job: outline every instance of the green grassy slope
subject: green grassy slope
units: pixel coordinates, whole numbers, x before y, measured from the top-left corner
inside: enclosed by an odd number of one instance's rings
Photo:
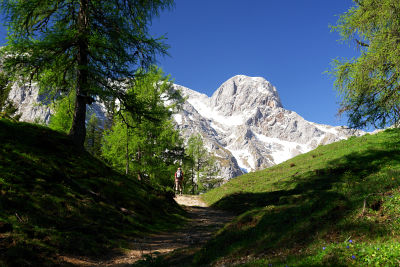
[[[25,123],[15,123],[5,120],[0,120],[0,265],[34,265],[38,266],[62,264],[54,255],[67,254],[93,256],[104,255],[112,249],[125,247],[129,239],[146,232],[173,228],[184,213],[170,196],[125,176],[120,175],[86,152],[81,152],[74,150],[67,136],[44,127]]]
[[[234,211],[240,214],[231,224],[227,226],[194,257],[193,264],[207,264],[217,261],[221,261],[228,265],[240,262],[249,266],[361,266],[365,265],[390,266],[398,266],[400,257],[400,130],[387,130],[382,133],[355,138],[319,147],[315,150],[268,169],[239,177],[220,187],[205,194],[204,200],[216,207]]]

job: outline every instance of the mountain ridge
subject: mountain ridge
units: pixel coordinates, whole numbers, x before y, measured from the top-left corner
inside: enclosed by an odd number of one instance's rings
[[[236,75],[223,83],[210,97],[206,95],[181,85],[173,84],[174,88],[180,91],[187,99],[179,113],[172,115],[183,137],[187,140],[191,134],[200,133],[208,150],[216,155],[221,171],[221,177],[227,180],[245,173],[269,167],[282,162],[296,155],[310,151],[320,145],[328,144],[355,135],[361,135],[365,132],[341,126],[330,126],[307,121],[295,112],[285,109],[280,99],[277,89],[263,77],[252,77],[244,75]],[[43,98],[39,95],[37,87],[29,88],[15,84],[10,93],[9,97],[20,110],[22,114],[22,120],[33,122],[37,120],[48,123],[52,112],[50,108],[44,105],[37,105],[43,102]],[[106,118],[104,107],[101,103],[95,103],[87,108],[102,120]]]
[[[277,90],[272,84],[262,77],[251,77],[244,75],[237,75],[224,82],[210,97],[180,85],[174,85],[176,90],[180,90],[187,99],[182,111],[174,115],[177,126],[186,138],[194,133],[200,133],[203,137],[208,149],[216,154],[221,159],[231,159],[228,165],[221,164],[222,177],[229,179],[244,173],[269,167],[282,162],[296,155],[310,151],[318,146],[334,142],[355,135],[361,135],[365,132],[341,126],[330,126],[307,121],[295,112],[284,109]]]

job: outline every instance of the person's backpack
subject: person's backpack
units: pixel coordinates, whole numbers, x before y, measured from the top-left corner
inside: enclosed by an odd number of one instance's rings
[[[176,177],[180,179],[182,178],[182,172],[183,171],[179,170],[178,169]]]

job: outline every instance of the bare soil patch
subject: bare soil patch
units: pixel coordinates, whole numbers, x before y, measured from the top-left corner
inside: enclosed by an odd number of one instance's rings
[[[112,266],[117,267],[128,266],[144,258],[146,254],[153,256],[166,254],[178,249],[193,247],[199,247],[212,237],[213,234],[226,223],[233,219],[233,214],[223,211],[214,209],[209,207],[201,200],[199,196],[187,195],[182,195],[175,198],[176,202],[181,205],[188,212],[190,220],[183,228],[174,231],[150,235],[144,238],[137,238],[131,245],[130,249],[125,251],[124,255],[119,255],[108,260],[102,260],[96,261],[80,258],[73,258],[64,256],[60,258],[65,262],[80,266]]]

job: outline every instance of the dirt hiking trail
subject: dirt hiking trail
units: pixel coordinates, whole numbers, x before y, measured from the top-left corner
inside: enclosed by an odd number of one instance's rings
[[[129,266],[137,261],[145,258],[145,254],[153,256],[166,254],[175,250],[194,246],[198,247],[210,239],[215,232],[225,224],[233,219],[234,215],[225,211],[217,210],[209,207],[201,200],[199,196],[189,195],[177,195],[175,201],[179,204],[188,212],[190,220],[182,229],[169,232],[150,235],[144,238],[138,238],[131,244],[131,248],[125,251],[124,255],[119,255],[110,260],[104,261],[92,261],[85,259],[72,258],[63,256],[61,259],[74,265],[83,266],[111,266],[118,267]]]

